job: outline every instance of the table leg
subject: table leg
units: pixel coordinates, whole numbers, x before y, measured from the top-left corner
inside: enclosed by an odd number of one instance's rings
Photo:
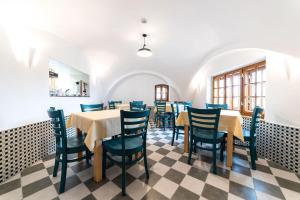
[[[77,135],[78,136],[80,136],[82,133],[82,131],[78,128],[76,129]],[[81,158],[83,156],[83,152],[78,152],[78,158]]]
[[[184,152],[187,153],[189,152],[189,127],[190,126],[186,125],[184,127]]]
[[[96,182],[100,182],[102,179],[102,159],[103,155],[102,154],[103,150],[102,146],[101,141],[96,141],[96,143],[94,149],[94,158],[93,167],[94,181]]]
[[[233,149],[233,134],[228,133],[227,136],[227,167],[231,168],[232,167],[232,163]]]

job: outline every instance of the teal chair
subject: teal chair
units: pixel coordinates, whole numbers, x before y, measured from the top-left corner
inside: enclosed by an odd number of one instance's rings
[[[122,101],[109,101],[108,104],[109,105],[109,109],[116,109],[116,104],[122,104]]]
[[[149,118],[150,110],[135,112],[130,111],[126,111],[120,110],[121,118],[121,134],[119,137],[109,140],[103,141],[103,177],[105,177],[106,171],[106,158],[116,164],[121,165],[122,171],[122,178],[121,182],[122,188],[122,194],[125,195],[126,193],[125,183],[126,177],[126,165],[131,165],[136,163],[142,159],[144,159],[144,163],[146,174],[147,180],[149,177],[146,149],[146,143],[148,123]],[[135,159],[131,159],[134,154],[138,157]],[[116,158],[121,157],[121,161]]]
[[[213,153],[213,173],[216,174],[216,162],[217,158],[216,156],[217,150],[220,150],[220,160],[223,161],[224,157],[223,155],[225,147],[225,132],[218,132],[218,127],[221,109],[200,109],[188,107],[188,112],[190,127],[190,139],[189,144],[190,150],[189,148],[188,164],[191,164],[191,156],[194,148],[198,148],[203,150],[212,151]],[[211,144],[212,148],[195,145],[199,142],[202,143]]]
[[[83,112],[99,111],[103,110],[103,103],[101,104],[80,104],[81,110]]]
[[[188,102],[184,102],[184,110],[187,110],[187,107],[192,107],[192,102],[190,101],[186,101]]]
[[[142,105],[144,104],[143,101],[132,101],[133,104],[137,104]]]
[[[184,132],[182,131],[181,133],[181,129],[182,130],[184,130],[184,126],[176,126],[176,120],[178,117],[180,113],[179,110],[180,105],[183,105],[184,107],[184,103],[173,103],[171,104],[172,112],[172,120],[171,120],[173,124],[173,133],[171,145],[173,146],[174,144],[174,140],[176,135],[176,140],[178,140],[178,135],[180,134],[184,134]]]
[[[253,111],[251,121],[250,130],[244,129],[243,128],[243,133],[245,142],[248,142],[248,144],[242,145],[237,144],[238,140],[236,137],[234,142],[235,146],[241,146],[246,147],[250,149],[251,165],[252,169],[256,170],[256,162],[257,158],[256,145],[256,131],[259,125],[259,122],[261,118],[263,111],[264,111],[262,107],[256,106]]]
[[[218,109],[219,108],[223,110],[228,110],[228,105],[226,104],[214,104],[206,103],[206,109]]]
[[[134,102],[130,102],[130,111],[141,111],[146,110],[146,104],[142,104]]]
[[[156,127],[158,123],[158,121],[163,124],[163,128],[165,132],[166,123],[170,121],[170,116],[167,112],[166,114],[166,102],[156,102]]]
[[[67,163],[80,161],[86,159],[87,164],[89,164],[89,160],[91,157],[90,153],[84,143],[85,138],[83,134],[76,136],[71,137],[67,137],[65,121],[64,114],[63,110],[56,110],[52,106],[48,111],[48,115],[51,119],[51,123],[54,135],[56,139],[56,151],[54,168],[53,173],[53,177],[56,177],[58,169],[60,163],[62,164],[61,175],[61,179],[59,191],[61,193],[65,192],[65,187],[67,168]],[[79,158],[68,159],[68,154],[73,154],[81,152],[85,152],[86,152],[84,156]]]

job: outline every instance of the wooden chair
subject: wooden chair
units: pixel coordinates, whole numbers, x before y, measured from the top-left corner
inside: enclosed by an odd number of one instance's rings
[[[82,112],[98,111],[104,110],[103,109],[103,103],[101,104],[80,104]]]
[[[180,105],[183,105],[184,107],[184,103],[173,103],[171,104],[172,112],[172,120],[171,120],[173,124],[173,133],[171,145],[173,146],[174,144],[175,134],[176,136],[176,140],[178,140],[178,134],[184,134],[184,132],[180,132],[180,130],[184,130],[184,126],[176,126],[176,120],[178,117],[180,113],[179,110]]]
[[[163,124],[163,128],[165,132],[165,127],[167,122],[170,121],[170,116],[167,112],[166,114],[166,102],[156,102],[156,126],[158,125],[158,121]]]
[[[59,191],[61,193],[65,192],[65,187],[67,168],[67,163],[80,161],[86,159],[87,164],[89,164],[89,160],[91,157],[90,153],[84,143],[85,138],[83,134],[71,137],[67,137],[65,121],[64,114],[63,110],[56,110],[52,106],[48,111],[48,115],[51,119],[52,128],[56,139],[56,152],[54,168],[53,173],[53,177],[56,177],[58,169],[60,163],[62,164],[61,175],[61,179]],[[67,156],[69,154],[73,154],[77,153],[85,151],[85,155],[79,158],[72,159],[68,159]]]
[[[126,165],[134,164],[144,158],[144,164],[146,173],[146,177],[149,178],[149,174],[148,170],[146,150],[146,143],[148,123],[149,118],[150,110],[136,112],[130,111],[125,111],[121,110],[121,134],[119,137],[109,140],[103,141],[103,177],[105,177],[106,169],[106,158],[107,158],[114,163],[121,165],[122,171],[122,194],[125,195],[126,193],[125,183],[126,177]],[[135,159],[130,159],[133,155],[137,155]],[[121,161],[116,158],[121,157]]]
[[[219,132],[218,127],[221,109],[199,109],[188,107],[188,112],[190,127],[190,136],[189,147],[190,147],[188,159],[188,164],[191,164],[191,156],[194,148],[198,148],[203,150],[212,151],[213,153],[213,173],[216,174],[216,156],[217,150],[220,150],[220,159],[222,162],[224,158],[223,153],[225,148],[225,144],[226,140],[225,139],[224,132]],[[195,145],[198,143],[196,142],[211,144],[212,148]],[[217,143],[219,145],[217,148]]]
[[[243,129],[244,140],[250,144],[248,145],[241,145],[234,143],[236,147],[237,146],[241,146],[246,147],[250,149],[251,162],[251,166],[255,171],[256,167],[256,163],[255,161],[257,160],[256,143],[256,131],[259,125],[259,122],[261,118],[263,112],[263,108],[256,106],[253,111],[252,116],[250,129],[251,130]],[[239,140],[237,139],[239,138],[235,138],[235,141]]]
[[[206,103],[206,109],[218,109],[219,108],[223,110],[228,110],[228,105],[226,104],[214,104]]]

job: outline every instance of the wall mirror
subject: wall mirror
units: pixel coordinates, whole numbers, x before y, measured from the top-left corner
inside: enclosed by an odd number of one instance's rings
[[[89,75],[78,70],[74,68],[56,60],[50,59],[49,62],[49,93],[51,97],[89,97],[89,79],[90,79]]]

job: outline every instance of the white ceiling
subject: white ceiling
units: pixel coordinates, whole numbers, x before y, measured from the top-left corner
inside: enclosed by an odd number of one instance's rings
[[[237,48],[261,48],[283,52],[300,57],[300,0],[294,0],[184,0],[68,0],[29,0],[18,1],[1,1],[0,12],[0,18],[13,20],[26,25],[52,33],[72,44],[79,47],[85,53],[92,67],[103,69],[103,80],[111,82],[126,73],[137,70],[149,70],[165,75],[175,82],[183,90],[204,62],[211,56],[222,50]],[[142,45],[142,39],[141,35],[144,31],[148,34],[147,45],[153,52],[153,56],[149,58],[141,58],[136,56],[136,52]],[[140,18],[146,17],[149,22],[145,25],[140,23]]]

